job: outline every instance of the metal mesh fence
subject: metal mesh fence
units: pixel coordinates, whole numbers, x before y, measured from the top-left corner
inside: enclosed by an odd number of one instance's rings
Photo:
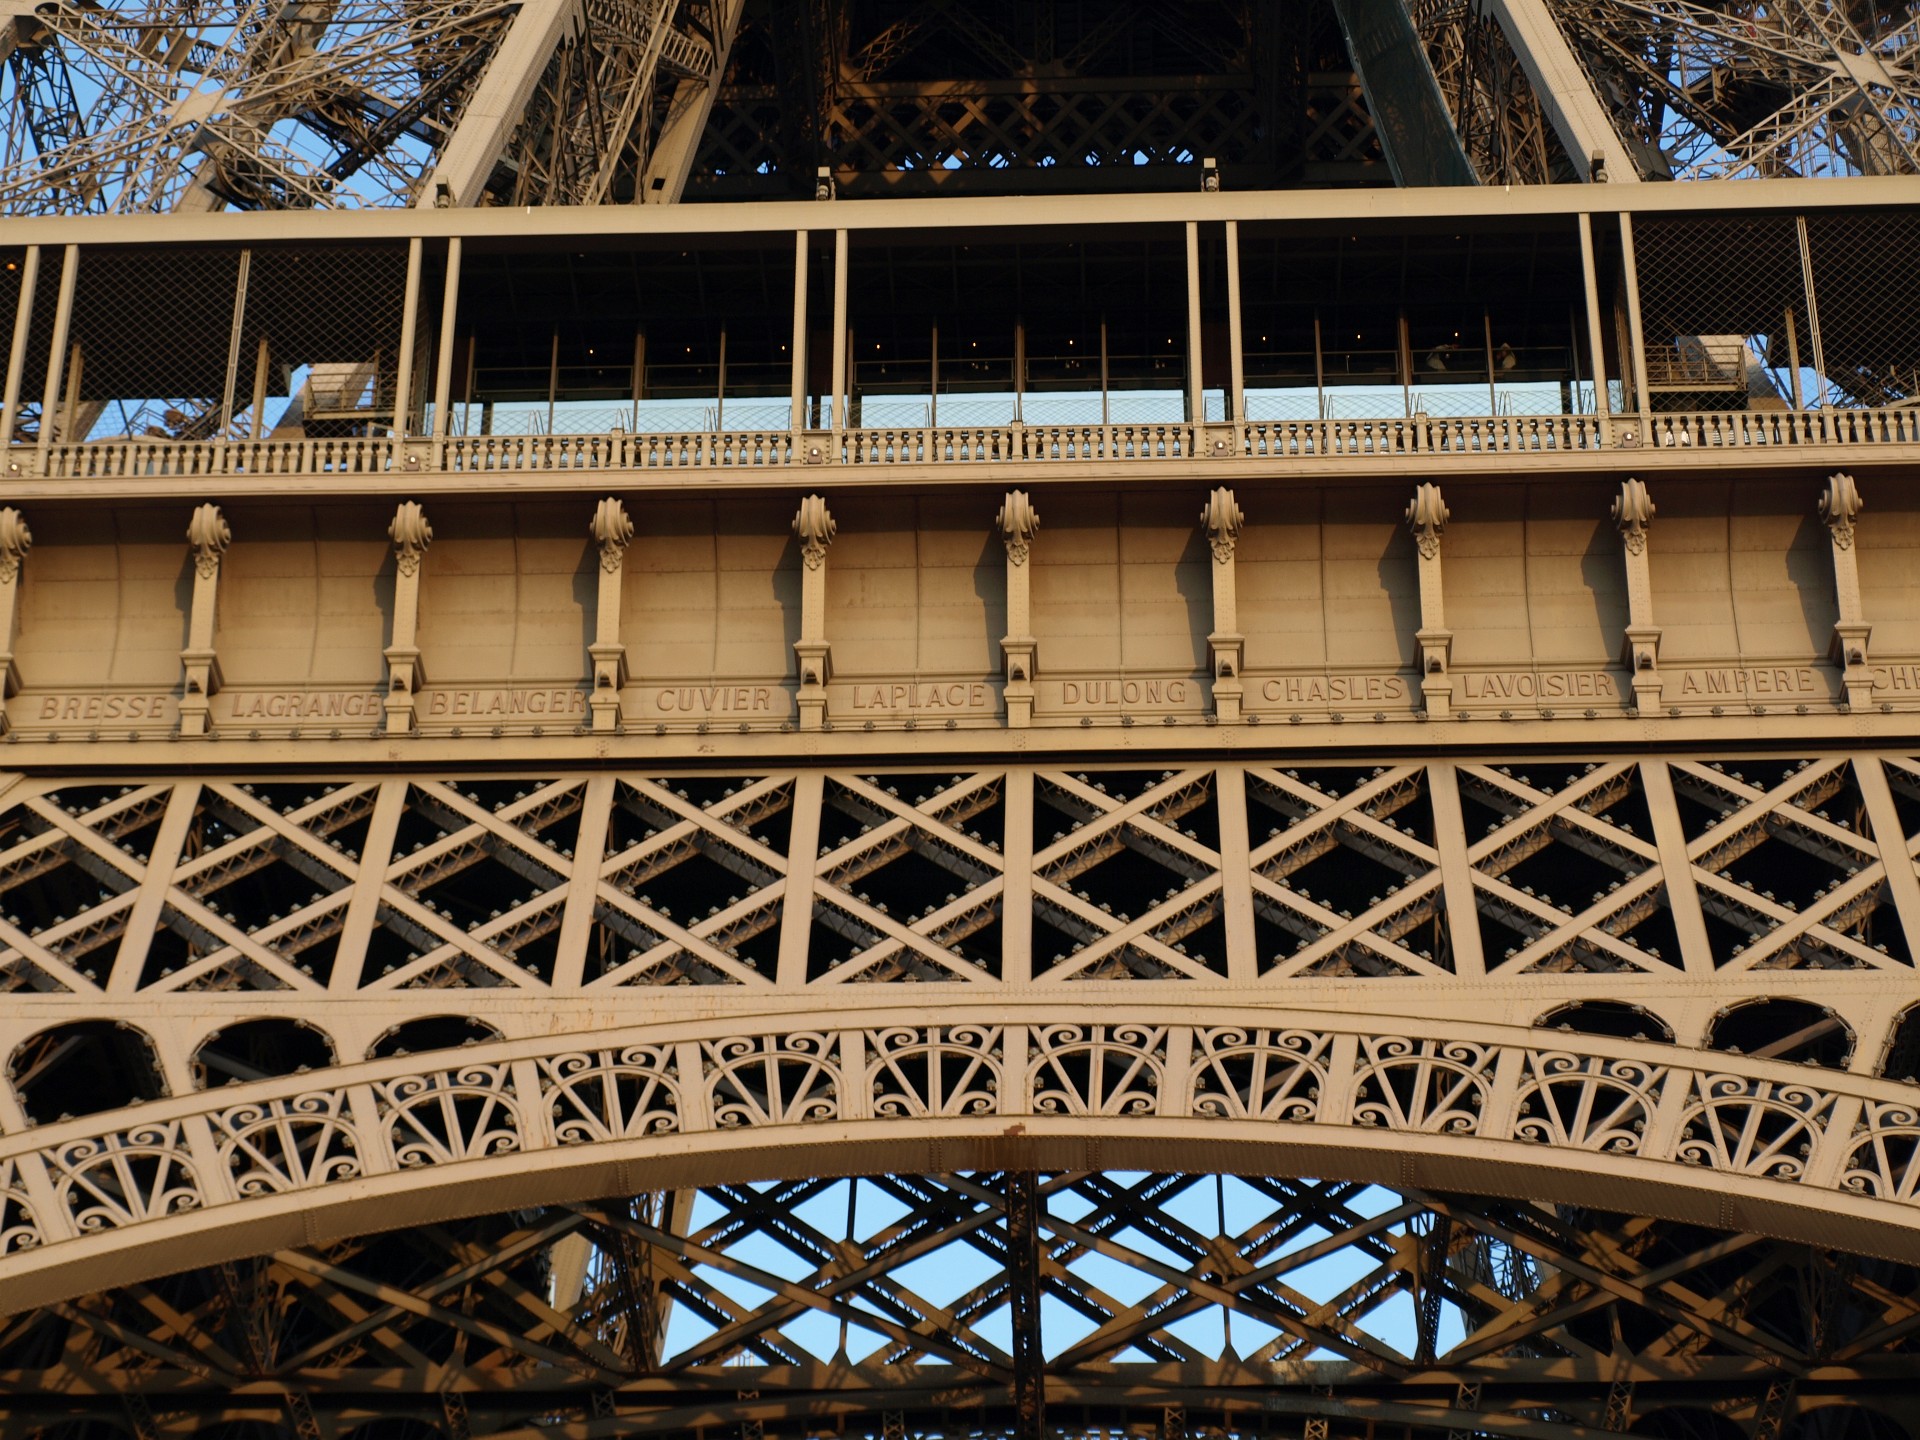
[[[1653,410],[1724,410],[1782,408],[1807,399],[1805,370],[1813,356],[1795,220],[1787,215],[1709,216],[1642,215],[1633,220],[1647,376],[1647,406]]]
[[[87,247],[82,251],[56,436],[71,441],[122,436],[205,440],[220,434],[233,309],[241,265],[240,251],[145,246],[118,248]]]
[[[1920,212],[1883,210],[1816,213],[1804,219],[1825,384],[1825,404],[1870,406],[1909,405],[1920,400],[1920,280],[1916,280],[1916,264],[1920,264]]]
[[[407,265],[405,244],[361,244],[350,247],[288,246],[254,250],[239,346],[243,379],[235,413],[251,406],[251,383],[266,345],[267,396],[289,398],[272,423],[271,433],[320,437],[383,433],[393,424]],[[435,328],[431,306],[423,305],[411,364],[416,375],[411,390],[413,408],[428,400],[424,360]],[[435,292],[430,280],[422,278],[423,299]]]

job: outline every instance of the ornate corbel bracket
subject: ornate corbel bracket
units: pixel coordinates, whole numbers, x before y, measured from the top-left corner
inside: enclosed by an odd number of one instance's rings
[[[1633,704],[1644,715],[1658,714],[1663,699],[1663,681],[1658,670],[1661,631],[1654,621],[1650,582],[1649,529],[1657,510],[1643,482],[1631,478],[1622,482],[1621,491],[1612,504],[1611,516],[1621,536],[1629,615],[1621,655],[1629,670]]]
[[[1025,728],[1031,724],[1037,671],[1037,639],[1032,635],[1030,597],[1030,555],[1041,520],[1026,491],[1008,491],[995,521],[1006,547],[1007,632],[1001,641],[1004,679],[1003,692],[1007,721],[1010,728]]]
[[[10,725],[5,702],[19,690],[19,678],[13,655],[20,586],[24,577],[24,563],[32,545],[31,532],[19,511],[11,507],[0,508],[0,734],[6,733]]]
[[[636,532],[623,504],[615,497],[606,497],[598,505],[589,530],[599,549],[600,562],[596,614],[595,639],[589,650],[593,668],[592,688],[589,700],[593,728],[596,733],[616,732],[622,724],[621,693],[628,679],[626,648],[620,637],[621,597],[625,554]]]
[[[187,646],[182,651],[183,691],[179,706],[181,735],[189,737],[203,736],[211,732],[210,699],[223,683],[214,642],[217,609],[217,588],[223,556],[233,539],[230,527],[216,504],[206,503],[194,510],[186,535],[193,558],[194,578]]]
[[[827,720],[827,685],[831,677],[831,653],[824,626],[827,552],[838,530],[822,496],[814,494],[802,498],[792,528],[800,543],[802,591],[800,638],[795,642],[798,675],[797,710],[802,730],[820,730]]]
[[[1239,721],[1245,692],[1241,675],[1244,663],[1244,637],[1237,622],[1236,546],[1245,518],[1230,489],[1220,486],[1211,493],[1200,517],[1212,555],[1211,578],[1214,621],[1208,639],[1211,660],[1213,708],[1221,721]]]
[[[1865,507],[1853,477],[1844,473],[1833,474],[1818,499],[1818,512],[1829,533],[1838,617],[1830,644],[1830,654],[1842,666],[1842,682],[1849,707],[1858,709],[1871,704],[1872,686],[1869,645],[1872,628],[1863,613],[1859,584],[1855,521]]]
[[[1416,546],[1421,622],[1416,639],[1422,701],[1427,714],[1441,719],[1450,714],[1453,681],[1449,673],[1452,634],[1445,625],[1440,543],[1450,516],[1437,484],[1419,484],[1404,516]]]
[[[392,634],[385,655],[389,668],[385,701],[386,727],[392,733],[410,733],[417,724],[417,693],[425,679],[417,641],[419,586],[423,559],[434,535],[420,504],[411,501],[400,504],[388,531],[396,556],[396,574]]]

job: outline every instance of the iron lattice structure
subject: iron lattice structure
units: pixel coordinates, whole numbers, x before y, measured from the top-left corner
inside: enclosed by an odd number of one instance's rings
[[[1584,176],[1592,154],[1623,144],[1621,176],[1913,174],[1920,170],[1915,15],[1899,5],[1757,7],[1510,0],[1495,8],[1341,0],[1283,8],[1226,0],[1194,5],[954,4],[947,0],[527,0],[519,5],[373,0],[324,7],[155,3],[104,8],[64,0],[21,11],[0,40],[5,149],[0,155],[0,210],[18,214],[441,204],[587,204],[811,194],[822,170],[847,194],[1162,188],[1211,159],[1238,185],[1354,183],[1534,183]],[[1552,86],[1592,88],[1571,105]]]
[[[1920,247],[1920,20],[1911,6],[1548,0],[143,0],[20,2],[0,13],[0,327],[10,321],[0,471],[0,1433],[40,1440],[598,1440],[640,1435],[709,1440],[1467,1440],[1907,1440],[1920,1435],[1920,590],[1920,328],[1903,259]]]

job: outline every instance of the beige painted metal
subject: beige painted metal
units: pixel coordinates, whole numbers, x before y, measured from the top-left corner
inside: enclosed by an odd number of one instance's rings
[[[1548,0],[1490,0],[1490,7],[1526,73],[1534,93],[1554,127],[1569,160],[1582,180],[1631,183],[1640,181],[1639,169],[1623,144],[1554,17]],[[1592,174],[1596,160],[1605,168],[1604,177]]]
[[[1092,1146],[1113,1169],[1209,1168],[1202,1156],[1257,1174],[1316,1174],[1585,1204],[1599,1188],[1615,1207],[1716,1224],[1730,1202],[1760,1231],[1906,1259],[1920,1253],[1908,1087],[1761,1060],[1583,1036],[1555,1037],[1470,1022],[1369,1024],[1298,1009],[1136,1004],[1125,1010],[1057,1002],[923,1007],[868,1003],[763,1020],[627,1026],[470,1048],[455,1061],[408,1056],[149,1103],[135,1124],[79,1120],[0,1140],[0,1184],[31,1219],[33,1239],[0,1259],[7,1309],[30,1308],[138,1277],[393,1224],[420,1224],[496,1208],[507,1176],[520,1205],[548,1204],[625,1190],[625,1175],[644,1172],[665,1187],[862,1168],[926,1174],[935,1151],[962,1167],[1085,1171]],[[943,1093],[926,1061],[970,1061],[981,1077],[971,1089]],[[1229,1078],[1249,1061],[1264,1066],[1273,1083],[1253,1104]]]
[[[465,109],[459,124],[414,198],[416,206],[427,208],[468,208],[478,206],[488,181],[558,45],[583,19],[579,0],[522,0]],[[311,214],[298,216],[303,229],[312,224]]]

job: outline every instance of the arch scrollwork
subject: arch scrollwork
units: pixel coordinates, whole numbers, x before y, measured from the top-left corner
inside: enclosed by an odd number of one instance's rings
[[[1064,1023],[1031,1027],[1030,1042],[1034,1053],[1028,1068],[1035,1113],[1080,1116],[1147,1115],[1158,1111],[1160,1089],[1165,1070],[1168,1027],[1131,1024],[1091,1025]]]
[[[1356,1123],[1418,1133],[1478,1134],[1485,1100],[1492,1086],[1496,1047],[1468,1041],[1363,1035],[1359,1042],[1362,1061],[1355,1078],[1353,1116]]]
[[[358,1136],[346,1111],[345,1091],[335,1089],[236,1105],[215,1112],[212,1119],[215,1140],[237,1195],[244,1197],[291,1192],[356,1177],[362,1173]]]
[[[1526,1142],[1617,1154],[1637,1153],[1652,1122],[1667,1069],[1641,1061],[1557,1051],[1527,1054],[1514,1125],[1514,1138]]]
[[[116,1229],[202,1206],[204,1192],[185,1139],[182,1121],[135,1124],[123,1130],[68,1142],[43,1153],[52,1172],[54,1189],[80,1234]]]
[[[511,1090],[507,1065],[469,1064],[449,1070],[405,1076],[375,1086],[376,1098],[396,1166],[410,1168],[515,1152],[521,1148],[523,1131],[518,1103]]]
[[[1849,1190],[1877,1198],[1912,1203],[1920,1193],[1920,1103],[1880,1101],[1865,1101],[1840,1176],[1840,1185]]]
[[[671,1053],[665,1046],[631,1045],[622,1047],[572,1051],[539,1060],[541,1084],[557,1145],[574,1145],[677,1131],[680,1127],[680,1098]]]
[[[703,1043],[707,1090],[714,1124],[721,1129],[832,1120],[841,1114],[842,1072],[834,1053],[835,1037],[819,1031],[799,1031],[780,1035],[733,1037]]]
[[[1327,1079],[1327,1055],[1332,1036],[1311,1030],[1222,1027],[1195,1030],[1190,1106],[1195,1117],[1312,1123],[1318,1117],[1320,1098]]]
[[[1682,1111],[1674,1158],[1684,1163],[1707,1166],[1715,1171],[1790,1180],[1804,1179],[1812,1151],[1819,1140],[1836,1095],[1805,1083],[1787,1083],[1723,1073],[1703,1073],[1693,1076],[1688,1101]]]
[[[870,1031],[864,1036],[872,1114],[877,1118],[924,1118],[995,1113],[999,1109],[1004,1031],[999,1025],[962,1025],[926,1027],[900,1026]]]

